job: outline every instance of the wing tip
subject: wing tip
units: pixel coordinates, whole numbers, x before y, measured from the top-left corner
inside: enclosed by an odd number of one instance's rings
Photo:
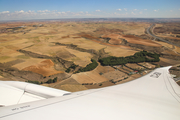
[[[168,70],[167,71],[173,66],[168,66],[159,68],[158,69]]]

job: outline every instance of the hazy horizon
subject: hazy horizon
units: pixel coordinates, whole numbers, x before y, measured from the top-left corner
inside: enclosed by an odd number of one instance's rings
[[[67,21],[72,22],[80,22],[78,21],[91,22],[89,21],[94,22],[117,22],[115,21],[120,22],[118,21],[124,22],[122,21],[129,22],[150,22],[154,23],[155,21],[155,23],[162,22],[180,22],[180,18],[60,18],[52,19],[54,18],[51,18],[47,19],[30,19],[14,20],[0,20],[0,23],[13,22],[36,22],[40,21],[38,22],[53,21],[59,21],[66,22],[64,21],[69,22]]]
[[[0,3],[0,19],[1,21],[10,20],[23,20],[44,19],[61,19],[66,18],[64,19],[73,18],[180,18],[180,1],[176,0],[153,0],[149,1],[139,0],[125,0],[127,1],[121,0],[93,0],[89,1],[85,0],[69,0],[67,1],[61,0],[17,0],[1,0]]]

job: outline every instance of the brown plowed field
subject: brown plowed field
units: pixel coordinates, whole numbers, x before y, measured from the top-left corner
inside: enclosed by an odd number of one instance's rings
[[[176,64],[180,64],[180,61],[169,59],[160,57],[161,62],[160,60],[159,65],[166,66],[172,66]]]
[[[107,43],[105,43],[101,41],[95,40],[91,40],[93,41],[106,46],[117,47],[128,49],[130,49],[132,48],[128,46],[118,45],[114,45]]]
[[[54,63],[50,60],[49,59],[44,61],[43,61],[36,65],[34,65],[27,67],[22,70],[26,71],[30,71],[40,74],[44,76],[48,76],[59,73],[64,73],[61,71],[56,71],[54,68]]]
[[[109,79],[107,80],[112,80],[116,81],[124,78],[128,76],[124,73],[118,70],[114,70],[116,71],[107,72],[109,73],[105,73],[101,76],[105,76],[104,77]]]
[[[76,80],[78,82],[82,84],[83,83],[100,83],[108,80],[108,79],[100,75],[98,75],[100,74],[94,71],[90,71],[92,72],[85,72],[74,74],[73,73],[72,78]]]
[[[117,39],[121,36],[118,34],[105,34],[100,37],[104,38],[108,38],[106,37],[114,39]]]
[[[73,92],[84,90],[86,90],[88,89],[84,86],[80,84],[75,80],[73,78],[69,78],[67,79],[62,81],[58,83],[54,83],[56,84],[54,85],[49,86],[55,88],[68,91]]]
[[[119,39],[120,35],[116,34],[110,34],[106,35],[107,34],[103,35],[100,37],[105,38],[111,38],[109,41],[110,44],[117,45],[121,44],[122,40],[121,42],[121,39]]]
[[[114,45],[118,45],[121,44],[122,41],[120,40],[115,39],[111,39],[110,41],[109,39],[109,43]]]
[[[135,22],[69,22],[44,22],[14,22],[1,24],[0,29],[0,64],[11,64],[11,68],[15,68],[16,72],[6,71],[0,71],[0,75],[3,75],[3,80],[11,78],[14,80],[36,80],[45,82],[49,79],[58,78],[57,83],[48,84],[48,86],[71,91],[78,91],[93,88],[109,86],[115,84],[108,80],[112,79],[118,80],[125,74],[109,66],[102,66],[100,65],[95,69],[91,71],[78,73],[73,75],[65,73],[66,68],[72,64],[75,64],[84,67],[91,62],[91,58],[94,58],[110,56],[123,57],[131,55],[141,50],[145,50],[153,52],[157,52],[163,55],[160,62],[154,64],[159,64],[164,66],[169,65],[180,64],[178,55],[180,48],[165,43],[152,41],[150,37],[145,32],[151,23]],[[170,34],[163,33],[158,35],[170,39],[176,39],[178,43],[179,38],[175,38],[175,36],[179,37],[179,34]],[[118,83],[131,80],[140,76],[134,75]],[[128,67],[137,68],[141,68],[140,66],[132,64]],[[120,71],[133,71],[130,69],[125,67]],[[26,26],[17,30],[11,27]],[[69,45],[72,44],[78,47],[73,48],[65,45]],[[39,24],[44,24],[40,27],[35,27]],[[167,28],[172,25],[169,24],[164,27]],[[54,43],[60,43],[63,45],[57,45]],[[147,63],[146,67],[153,66],[148,64]],[[177,32],[173,27],[172,31]],[[82,84],[85,83],[95,83],[93,84]],[[9,73],[14,75],[9,77]],[[6,28],[10,28],[11,29],[3,30]],[[162,25],[157,27],[163,27],[163,23]],[[92,49],[92,53],[88,51]],[[174,24],[175,28],[177,24]]]
[[[87,90],[87,88],[85,86],[81,85],[80,85],[66,84],[65,85],[61,85],[59,89],[64,90],[71,92],[82,91],[83,90]]]
[[[84,38],[91,39],[101,39],[98,37],[90,35],[92,34],[85,33],[80,33],[79,36]]]
[[[126,40],[130,43],[137,44],[141,44],[147,46],[159,47],[163,46],[159,44],[152,41],[153,40],[142,39],[133,35],[123,35],[119,38],[122,38]]]
[[[138,70],[145,68],[143,67],[133,63],[127,63],[126,66],[127,66],[134,69],[140,69]]]

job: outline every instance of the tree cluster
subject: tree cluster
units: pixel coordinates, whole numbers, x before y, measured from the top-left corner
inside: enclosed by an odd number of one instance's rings
[[[40,85],[38,84],[43,84],[43,82],[35,81],[34,81],[29,80],[25,82],[36,84]]]
[[[52,83],[56,83],[57,81],[57,77],[53,78],[55,79],[50,79],[45,83],[49,84]]]
[[[82,83],[82,85],[93,85],[93,83]]]
[[[67,68],[65,72],[69,73],[71,70],[71,69],[75,70],[77,66],[78,68],[78,65],[73,64],[68,68]]]
[[[98,63],[93,59],[91,59],[91,62],[93,63],[88,64],[86,67],[82,68],[81,68],[77,71],[76,72],[76,73],[83,72],[90,71],[94,69],[98,66]]]
[[[57,77],[53,78],[55,79],[50,79],[44,83],[50,84],[51,83],[56,83],[57,81]],[[38,84],[43,84],[43,82],[35,81],[34,81],[29,80],[25,82],[36,84],[40,85]]]
[[[159,59],[160,55],[156,53],[151,53],[143,50],[143,51],[138,52],[131,56],[123,57],[116,57],[112,56],[100,59],[99,58],[99,63],[100,61],[101,65],[106,66],[123,65],[124,65],[128,63],[133,63],[148,62],[158,62],[161,60]]]

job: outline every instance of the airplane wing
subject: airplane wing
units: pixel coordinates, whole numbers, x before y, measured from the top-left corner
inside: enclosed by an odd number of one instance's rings
[[[60,96],[50,97],[47,99],[43,99],[35,101],[19,104],[1,107],[0,108],[0,119],[5,120],[10,120],[14,119],[21,120],[51,120],[49,119],[56,120],[120,120],[118,119],[127,120],[135,120],[133,119],[142,120],[180,120],[180,87],[176,83],[171,77],[168,71],[169,67],[165,67],[163,68],[159,68],[144,76],[135,80],[126,83],[103,88],[98,89],[94,89],[77,92],[71,93],[65,93]]]
[[[13,81],[0,81],[0,106],[6,106],[19,104],[29,102],[45,99],[52,98],[52,97],[63,96],[65,94],[69,93],[71,92],[55,89],[43,86],[27,83],[23,82]]]

